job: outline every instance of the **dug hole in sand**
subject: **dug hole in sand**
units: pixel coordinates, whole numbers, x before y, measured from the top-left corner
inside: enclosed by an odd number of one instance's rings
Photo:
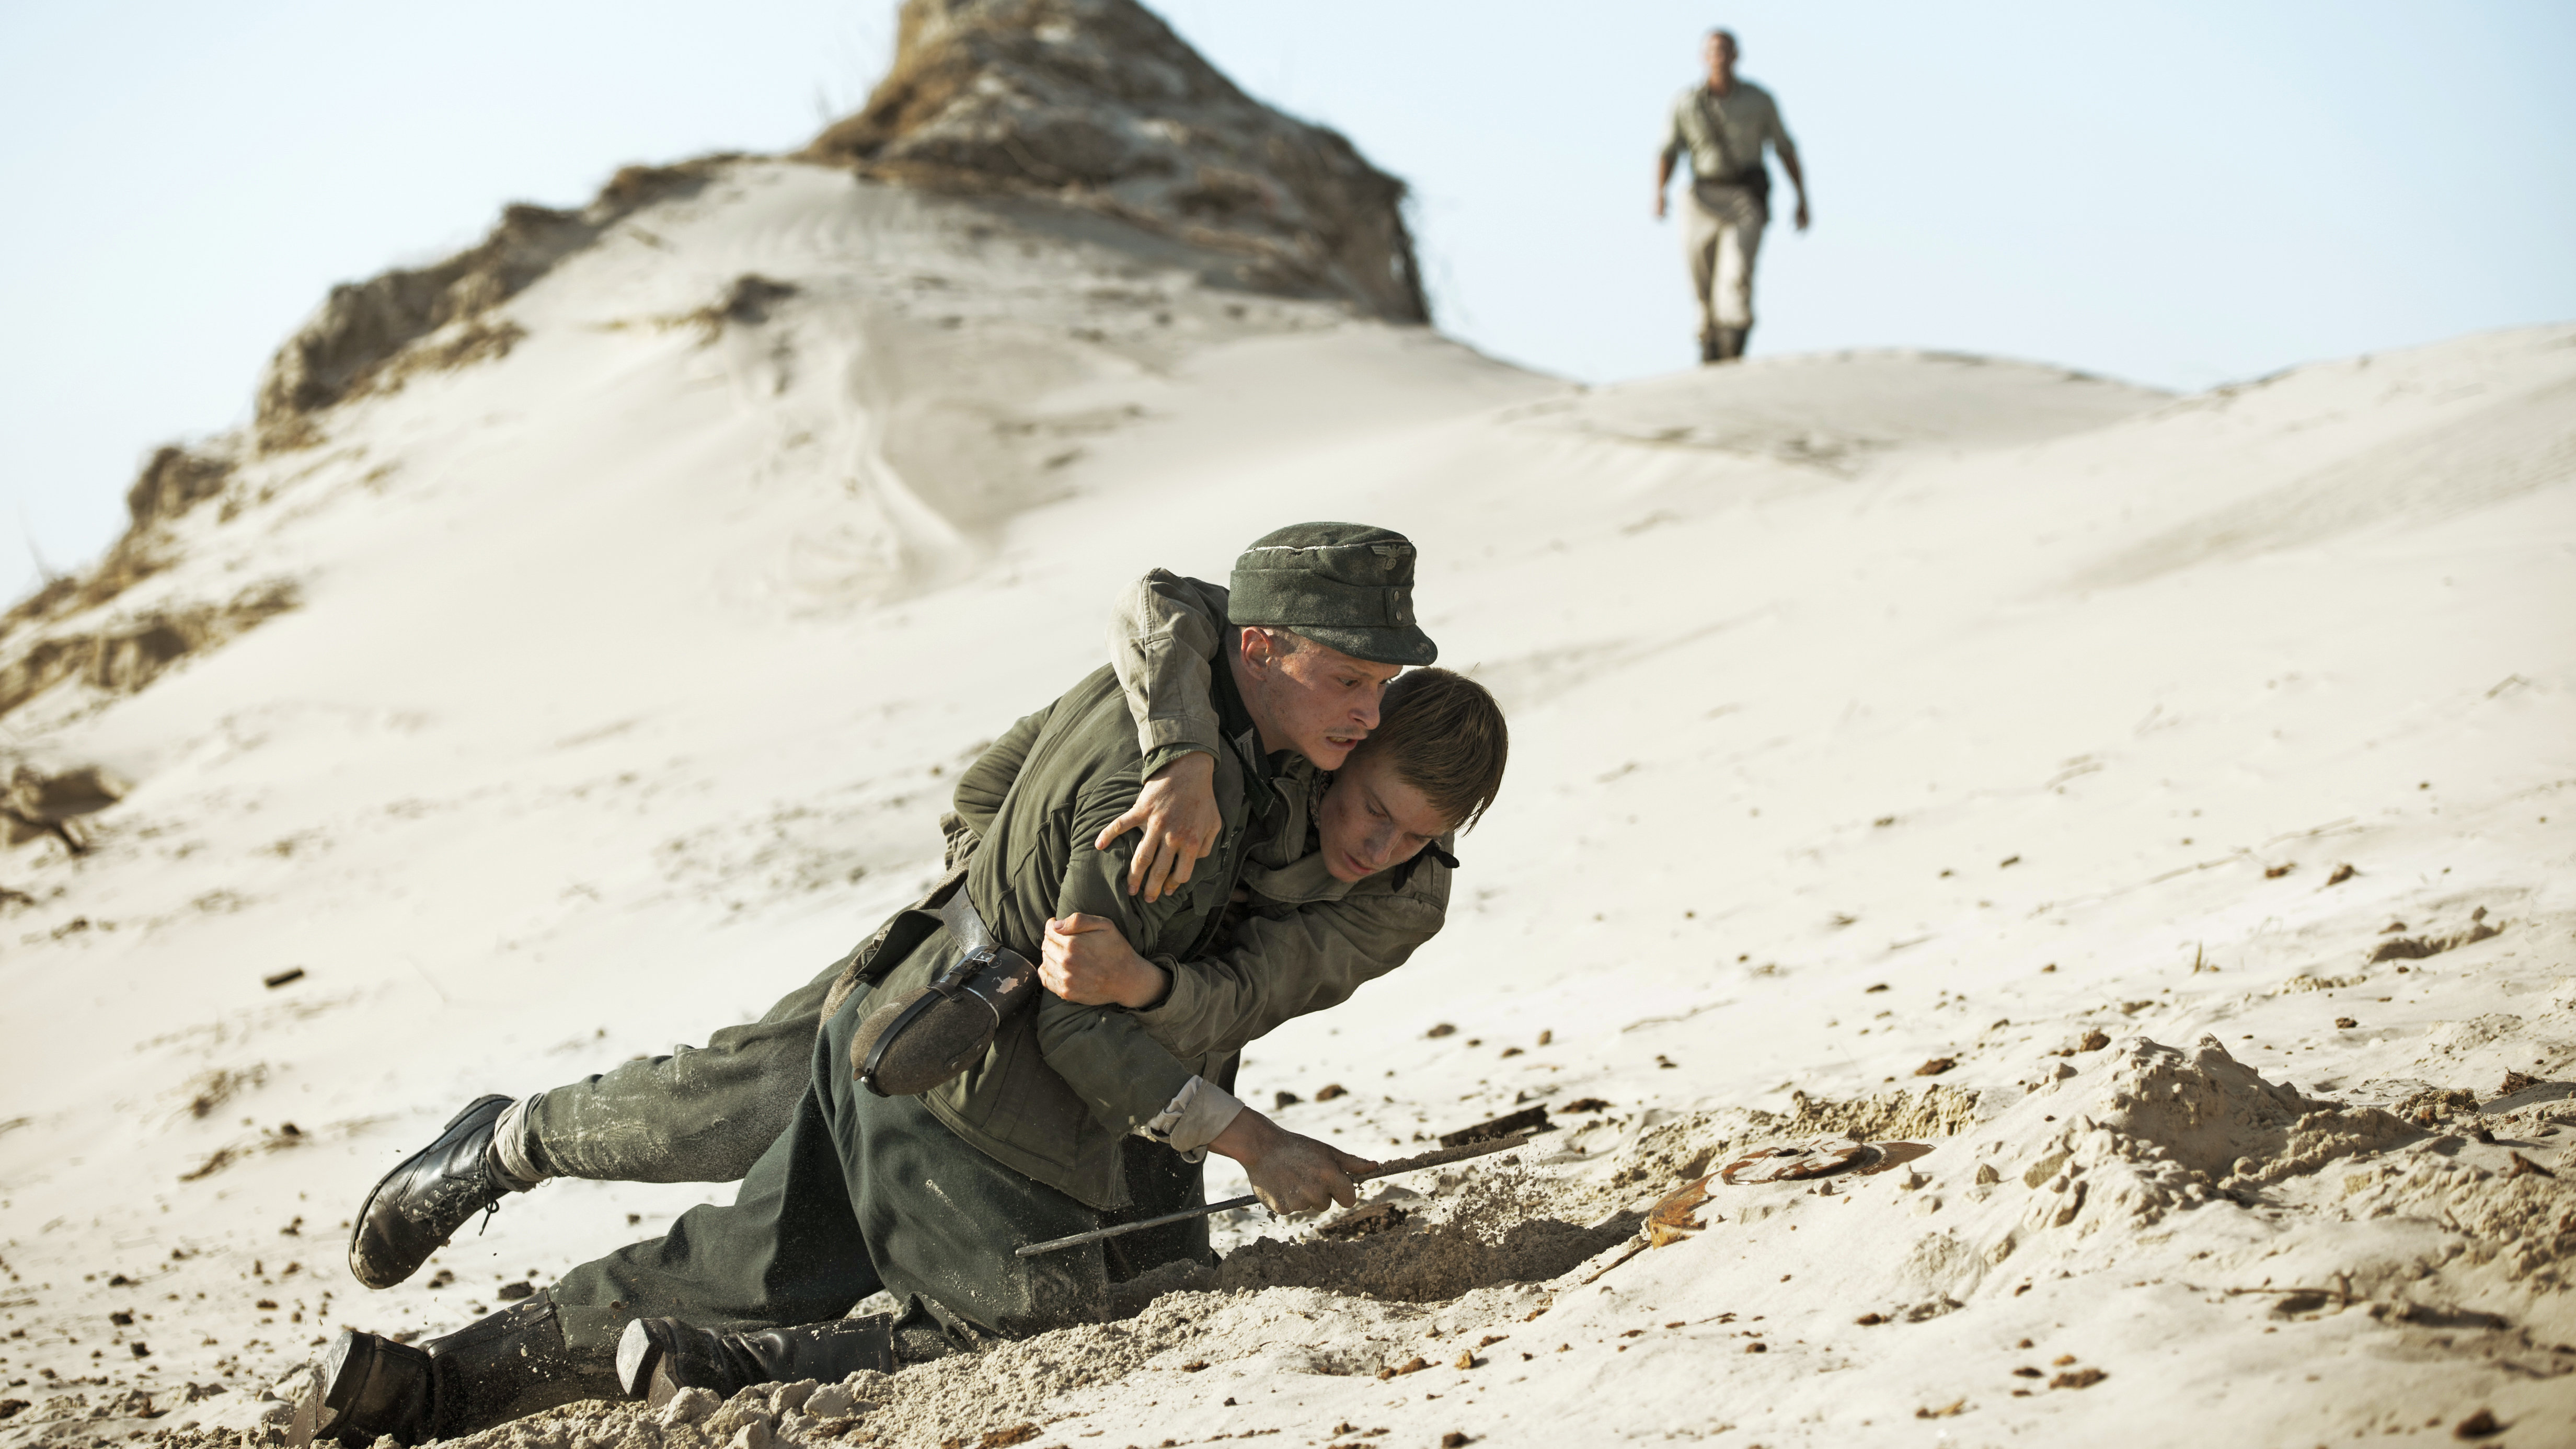
[[[923,888],[955,771],[1006,725],[1095,667],[1109,598],[1148,566],[1218,577],[1245,541],[1294,518],[1364,518],[1418,541],[1422,624],[1511,714],[1513,767],[1490,820],[1464,839],[1448,928],[1400,971],[1254,1045],[1240,1087],[1291,1128],[1379,1158],[1532,1105],[1555,1126],[1511,1156],[1369,1186],[1378,1232],[1221,1217],[1222,1266],[1113,1320],[849,1385],[780,1389],[671,1416],[580,1404],[476,1437],[525,1444],[1377,1444],[2294,1444],[2470,1434],[2518,1446],[2576,1441],[2567,1273],[2576,1085],[2576,326],[2539,327],[2311,366],[2185,398],[2029,363],[1907,351],[1797,356],[1587,389],[1483,359],[1407,316],[1410,260],[1388,178],[1164,51],[1130,5],[1068,0],[998,50],[943,29],[995,82],[917,56],[898,104],[819,154],[638,168],[579,210],[517,209],[473,252],[345,291],[280,351],[253,426],[149,462],[118,549],[0,620],[0,725],[36,779],[111,781],[1,851],[0,1446],[264,1443],[282,1383],[339,1327],[437,1335],[729,1188],[560,1181],[514,1199],[398,1289],[366,1293],[341,1268],[344,1222],[374,1179],[478,1093],[534,1091],[754,1016]],[[1886,1169],[1734,1186],[1729,1163],[1858,1133]]]

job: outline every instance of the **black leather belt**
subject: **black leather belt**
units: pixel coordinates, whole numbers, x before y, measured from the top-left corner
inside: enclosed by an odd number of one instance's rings
[[[974,907],[965,881],[961,879],[956,888],[938,908],[939,917],[963,952],[970,955],[1002,949]]]

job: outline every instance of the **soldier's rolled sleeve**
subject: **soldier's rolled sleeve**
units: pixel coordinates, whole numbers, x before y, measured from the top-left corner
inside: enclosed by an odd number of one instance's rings
[[[1137,1134],[1171,1147],[1193,1163],[1204,1159],[1208,1145],[1232,1123],[1244,1106],[1239,1099],[1202,1077],[1193,1076],[1160,1114],[1135,1128]]]
[[[1212,666],[1221,654],[1225,618],[1222,592],[1158,568],[1121,592],[1114,606],[1107,639],[1111,664],[1136,720],[1144,773],[1150,775],[1186,752],[1219,753],[1222,739],[1221,721],[1212,701]]]
[[[1427,861],[1421,875],[1437,872],[1441,880],[1404,892],[1355,896],[1300,907],[1276,919],[1256,916],[1244,920],[1227,950],[1197,960],[1166,964],[1172,984],[1162,1004],[1135,1014],[1147,1033],[1179,1059],[1193,1060],[1238,1050],[1291,1018],[1337,1006],[1362,985],[1397,968],[1440,929],[1445,919],[1446,871]]]

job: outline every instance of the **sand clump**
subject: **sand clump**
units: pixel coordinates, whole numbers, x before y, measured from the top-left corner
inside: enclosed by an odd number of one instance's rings
[[[2319,1184],[2329,1210],[2350,1221],[2410,1218],[2439,1222],[2461,1238],[2460,1264],[2473,1268],[2493,1267],[2508,1281],[2535,1291],[2565,1292],[2571,1285],[2570,1262],[2576,1260],[2576,1180],[2535,1160],[2567,1128],[2576,1126],[2576,1103],[2562,1099],[2520,1107],[2454,1125],[2465,1130],[2423,1138],[2415,1151],[2351,1163]]]
[[[1332,1233],[1338,1218],[1313,1224],[1312,1230],[1286,1240],[1262,1236],[1226,1255],[1215,1269],[1175,1264],[1123,1285],[1114,1313],[1135,1313],[1161,1294],[1181,1291],[1243,1294],[1278,1289],[1312,1289],[1331,1295],[1415,1303],[1442,1303],[1497,1285],[1544,1282],[1561,1276],[1632,1235],[1638,1217],[1624,1212],[1597,1219],[1588,1209],[1594,1197],[1581,1182],[1502,1163],[1444,1178],[1446,1200],[1405,1202],[1406,1213],[1381,1230],[1344,1237]],[[1355,1209],[1353,1216],[1384,1211],[1383,1203]]]
[[[2020,1285],[2062,1268],[2080,1272],[2153,1258],[2192,1213],[2221,1213],[2194,1233],[2213,1245],[2189,1276],[2225,1275],[2232,1260],[2262,1266],[2245,1280],[2270,1283],[2292,1270],[2330,1284],[2318,1302],[2414,1321],[2427,1315],[2492,1326],[2528,1319],[2537,1329],[2567,1321],[2565,1262],[2576,1248],[2576,1186],[2517,1147],[2557,1133],[2555,1111],[2576,1125],[2576,1106],[2539,1102],[2438,1137],[2382,1109],[2306,1097],[2234,1060],[2213,1037],[2186,1051],[2136,1036],[2116,1044],[2096,1068],[2040,1089],[1978,1130],[1965,1155],[1940,1163],[1923,1196],[1928,1211],[1944,1196],[1967,1211],[1949,1226],[1918,1240],[1893,1276],[1968,1303],[2009,1259]]]
[[[2386,1111],[2306,1098],[2289,1086],[2269,1083],[2208,1036],[2188,1052],[2138,1036],[2114,1044],[2098,1066],[2043,1087],[1991,1124],[1992,1135],[1975,1145],[1976,1170],[1966,1186],[1992,1191],[1997,1184],[2018,1185],[2029,1197],[1987,1229],[1981,1256],[1998,1264],[2038,1235],[2069,1229],[2076,1243],[2105,1231],[2134,1235],[2178,1212],[2226,1198],[2247,1202],[2254,1190],[2315,1172],[2333,1160],[2387,1148],[2422,1134]]]
[[[2112,1134],[2155,1146],[2174,1162],[2227,1186],[2259,1185],[2314,1171],[2336,1158],[2381,1149],[2417,1134],[2390,1112],[2305,1098],[2289,1085],[2273,1085],[2234,1058],[2211,1036],[2186,1053],[2139,1037],[2123,1042],[2107,1066],[2096,1119]]]
[[[1934,1083],[1921,1091],[1875,1094],[1845,1102],[1810,1097],[1803,1092],[1792,1093],[1793,1111],[1784,1119],[1760,1120],[1763,1114],[1756,1114],[1757,1126],[1791,1137],[1842,1133],[1870,1141],[1934,1139],[1956,1135],[1978,1121],[1978,1092]]]

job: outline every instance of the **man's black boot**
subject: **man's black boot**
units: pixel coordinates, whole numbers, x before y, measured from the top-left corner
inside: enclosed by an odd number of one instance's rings
[[[490,1159],[495,1126],[513,1099],[493,1094],[473,1102],[451,1120],[432,1143],[397,1166],[375,1185],[354,1221],[347,1257],[354,1278],[371,1289],[389,1288],[407,1279],[470,1218],[495,1209],[502,1197],[525,1186],[507,1181]]]
[[[378,1435],[391,1433],[403,1444],[418,1443],[428,1420],[433,1370],[426,1351],[376,1334],[343,1328],[315,1364],[315,1382],[307,1387],[307,1402],[299,1403],[288,1441],[297,1446],[315,1442],[372,1445]]]
[[[1743,358],[1751,327],[1747,326],[1738,328],[1718,328],[1714,341],[1714,349],[1717,355],[1710,361],[1735,361]]]
[[[364,1449],[386,1434],[405,1446],[454,1437],[579,1399],[617,1397],[614,1354],[576,1351],[566,1346],[554,1303],[542,1293],[453,1333],[414,1347],[377,1335],[344,1328],[317,1363],[313,1398],[311,1440]]]
[[[618,1397],[619,1390],[613,1349],[575,1350],[566,1343],[557,1308],[546,1291],[424,1345],[434,1368],[430,1437],[452,1438],[542,1410],[583,1399]]]
[[[1712,364],[1721,360],[1719,336],[1714,332],[1702,333],[1699,338],[1700,352],[1700,362],[1704,365]]]
[[[942,1357],[957,1350],[928,1313],[877,1314],[746,1334],[727,1334],[701,1329],[674,1318],[639,1319],[628,1323],[617,1350],[618,1379],[627,1394],[659,1407],[684,1388],[703,1388],[724,1399],[754,1384],[812,1379],[830,1384],[861,1370],[892,1373],[901,1365]]]

